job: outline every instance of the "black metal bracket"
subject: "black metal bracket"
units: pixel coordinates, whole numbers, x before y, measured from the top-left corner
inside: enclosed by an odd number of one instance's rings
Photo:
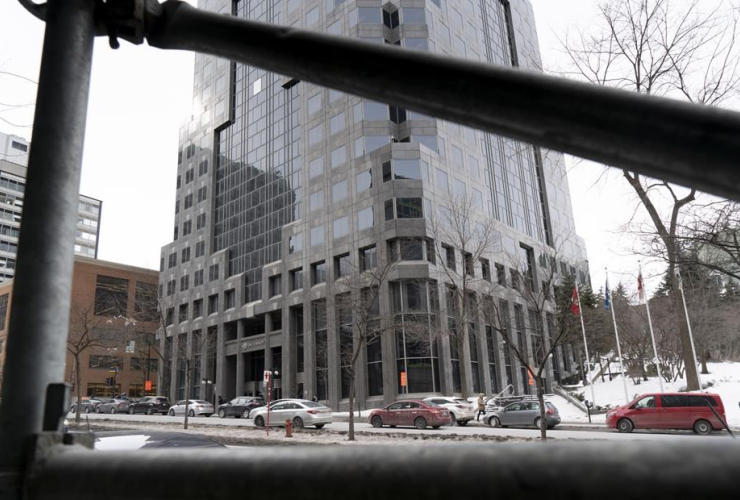
[[[47,388],[43,420],[43,425],[42,430],[48,432],[59,432],[62,427],[62,422],[70,406],[71,385],[67,383],[57,383],[55,384],[50,384]]]
[[[119,38],[136,45],[143,43],[147,29],[151,27],[162,13],[162,8],[157,0],[94,0],[96,4],[95,8],[96,28],[96,36],[108,36],[111,48],[116,49],[120,47]],[[29,12],[42,21],[46,21],[47,11],[47,3],[38,4],[30,0],[18,0]]]

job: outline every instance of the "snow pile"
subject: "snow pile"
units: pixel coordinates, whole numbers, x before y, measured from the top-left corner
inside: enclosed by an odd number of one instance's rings
[[[708,362],[709,375],[701,375],[702,385],[711,385],[704,390],[707,392],[719,394],[724,404],[729,426],[740,427],[740,408],[737,404],[740,400],[740,363],[732,362]],[[625,396],[622,378],[618,377],[609,382],[608,375],[603,383],[599,377],[593,386],[596,405],[614,407],[625,404]],[[627,395],[630,401],[644,393],[660,393],[660,384],[657,377],[650,377],[648,381],[642,381],[638,384],[633,384],[632,379],[627,377]],[[564,421],[587,422],[587,416],[562,397],[550,398],[560,411],[561,417]],[[685,379],[670,383],[662,382],[665,392],[677,392],[685,390],[686,384]],[[585,399],[592,400],[591,387],[578,386],[575,390],[583,395]],[[604,422],[604,415],[591,416],[593,421]]]

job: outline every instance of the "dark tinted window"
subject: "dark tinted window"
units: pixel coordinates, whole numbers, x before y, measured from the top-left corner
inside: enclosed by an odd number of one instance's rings
[[[662,407],[666,408],[675,407],[684,407],[688,406],[687,396],[677,395],[661,395],[661,403]]]
[[[688,395],[688,405],[692,407],[706,407],[708,402],[714,407],[718,406],[717,400],[713,396],[701,395]]]

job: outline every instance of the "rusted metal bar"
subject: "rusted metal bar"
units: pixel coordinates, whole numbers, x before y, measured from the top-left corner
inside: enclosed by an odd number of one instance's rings
[[[473,127],[669,181],[740,200],[740,114],[547,76],[537,73],[403,49],[200,11],[182,2],[170,0],[163,4],[157,22],[152,23],[147,36],[150,45],[165,49],[190,50],[222,57],[360,96],[397,105]]]
[[[133,490],[141,499],[229,498],[236,492],[248,492],[248,498],[291,499],[357,499],[460,498],[575,499],[579,498],[624,499],[680,498],[684,499],[733,498],[737,493],[737,478],[740,473],[740,449],[729,439],[717,436],[679,444],[626,442],[611,444],[606,454],[603,442],[579,443],[394,446],[390,447],[269,447],[245,450],[143,450],[135,452],[68,451],[50,454],[31,477],[28,500],[54,498],[99,499],[102,491],[110,499],[130,499]],[[127,487],[111,487],[120,483],[123,476]]]
[[[9,325],[2,391],[2,411],[0,415],[0,473],[6,479],[23,467],[29,439],[43,430],[45,396],[49,384],[63,381],[69,319],[75,235],[78,212],[80,175],[94,36],[94,16],[95,0],[51,0],[46,10],[46,28],[25,194],[23,216]]]

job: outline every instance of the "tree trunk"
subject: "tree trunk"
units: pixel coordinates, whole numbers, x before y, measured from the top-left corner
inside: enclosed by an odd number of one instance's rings
[[[79,359],[79,354],[74,356],[75,371],[75,383],[77,391],[77,404],[75,417],[75,421],[78,425],[81,421],[81,392],[82,394],[81,385],[81,375]]]
[[[702,368],[701,374],[709,374],[708,368],[707,365],[707,353],[705,349],[701,348],[700,351],[701,362]]]
[[[535,379],[537,394],[537,398],[539,403],[540,411],[540,433],[541,441],[547,441],[547,431],[546,408],[544,398],[544,389],[542,386],[542,380],[541,371],[540,369]]]
[[[354,404],[355,388],[354,390],[355,381],[354,372],[350,376],[350,381],[349,404],[348,408],[349,410],[349,420],[348,441],[355,441],[354,428]]]
[[[588,382],[587,372],[587,368],[584,364],[583,357],[581,350],[579,348],[578,352],[579,362],[579,366],[581,367],[581,371],[583,384],[585,386],[589,385]]]
[[[602,382],[603,383],[605,382],[604,373],[604,369],[602,365],[602,361],[600,353],[597,352],[597,357],[599,364],[600,370],[599,370]]]
[[[693,351],[686,321],[686,316],[678,280],[675,273],[671,273],[672,292],[675,310],[679,312],[679,332],[681,343],[681,350],[685,369],[687,388],[688,391],[695,391],[700,390],[698,379],[697,363],[693,353]]]

